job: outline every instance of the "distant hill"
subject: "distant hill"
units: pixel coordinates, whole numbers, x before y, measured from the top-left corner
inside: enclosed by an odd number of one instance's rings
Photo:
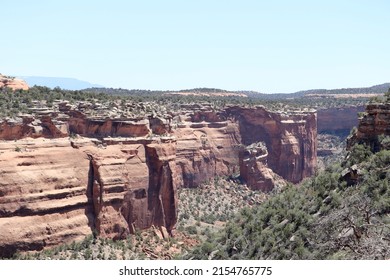
[[[72,90],[79,90],[88,88],[99,87],[104,87],[101,85],[93,84],[86,81],[79,80],[74,78],[54,77],[31,76],[21,76],[22,79],[25,80],[30,87],[35,85],[44,86],[51,88],[59,87],[63,89]]]
[[[367,98],[387,92],[390,87],[390,82],[369,87],[355,88],[327,89],[316,89],[300,91],[292,93],[272,93],[266,94],[255,91],[245,90],[229,91],[221,89],[211,88],[203,88],[185,89],[177,91],[159,90],[128,89],[116,88],[93,87],[84,89],[89,92],[100,93],[98,92],[114,95],[120,95],[124,96],[129,95],[141,96],[145,95],[146,96],[167,94],[172,95],[184,95],[207,96],[246,97],[256,99],[270,100],[291,99],[298,99],[308,97],[326,97],[343,98],[358,97]]]
[[[344,95],[346,97],[345,95],[375,95],[382,94],[388,91],[390,87],[390,83],[383,83],[385,84],[375,85],[370,87],[352,88],[330,89],[315,89],[298,91],[293,93],[274,93],[266,94],[254,91],[238,91],[239,93],[243,93],[249,97],[253,98],[270,99],[298,98],[309,96],[327,96]]]
[[[18,78],[21,78],[27,82],[30,87],[35,85],[51,87],[49,88],[59,87],[63,89],[74,90],[85,90],[89,92],[100,92],[113,95],[156,95],[165,94],[205,96],[230,96],[256,98],[269,100],[286,99],[293,99],[311,96],[325,97],[338,95],[339,97],[348,98],[348,95],[377,95],[387,92],[390,87],[390,83],[385,83],[369,87],[353,88],[327,89],[315,89],[298,91],[293,93],[271,93],[267,94],[249,90],[239,90],[229,91],[221,89],[211,88],[203,88],[185,89],[176,91],[164,90],[127,89],[119,88],[108,88],[103,86],[72,78],[52,77],[26,76],[21,76]]]
[[[379,94],[387,92],[390,87],[390,83],[385,83],[383,84],[377,85],[369,87],[355,88],[349,88],[333,89],[329,90],[325,89],[316,89],[301,91],[296,92],[293,94],[300,95],[308,95],[315,94],[319,95],[324,94],[328,95],[329,94]]]

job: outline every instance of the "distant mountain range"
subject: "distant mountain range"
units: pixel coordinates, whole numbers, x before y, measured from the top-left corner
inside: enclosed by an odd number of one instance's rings
[[[80,90],[88,88],[98,87],[100,88],[105,86],[89,83],[90,82],[80,80],[73,78],[54,77],[32,76],[20,76],[18,77],[24,80],[25,80],[30,87],[36,85],[41,86],[45,86],[51,88],[60,87],[61,89],[74,90]]]
[[[322,97],[340,97],[338,98],[360,97],[367,98],[372,96],[384,94],[390,87],[390,83],[381,84],[369,87],[356,88],[326,89],[315,89],[295,92],[293,93],[273,93],[267,94],[254,91],[229,91],[221,89],[211,88],[197,88],[174,91],[131,89],[97,87],[85,89],[85,91],[97,93],[104,93],[114,95],[120,95],[124,96],[129,95],[133,95],[137,96],[144,95],[148,96],[165,94],[172,95],[183,95],[206,96],[236,96],[252,98],[257,98],[269,100],[273,100],[289,98]]]
[[[385,83],[383,84],[377,85],[369,87],[355,88],[349,88],[333,89],[329,90],[325,89],[317,89],[300,91],[295,93],[296,94],[301,95],[316,94],[320,95],[321,94],[376,94],[383,93],[387,92],[390,87],[390,83]]]
[[[315,89],[298,91],[293,93],[276,93],[266,94],[254,91],[239,91],[237,92],[242,93],[249,97],[255,98],[260,96],[265,99],[284,98],[293,98],[318,95],[318,96],[335,95],[349,95],[366,94],[370,94],[374,95],[386,93],[390,87],[390,83],[383,83],[383,84],[371,86],[371,87],[350,88],[330,89]]]

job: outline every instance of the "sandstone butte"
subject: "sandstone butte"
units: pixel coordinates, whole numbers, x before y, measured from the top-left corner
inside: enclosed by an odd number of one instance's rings
[[[217,176],[226,176],[238,171],[251,188],[269,191],[284,180],[296,183],[313,174],[316,166],[317,132],[316,111],[275,113],[259,106],[253,108],[227,107],[219,111],[212,110],[211,106],[183,105],[180,113],[165,118],[152,116],[146,119],[114,119],[93,117],[84,113],[85,104],[71,105],[65,101],[57,104],[55,110],[41,110],[32,115],[22,115],[14,119],[4,119],[0,124],[0,171],[2,179],[0,183],[0,256],[9,256],[18,251],[32,251],[80,240],[94,232],[104,237],[116,239],[124,238],[138,229],[145,229],[154,226],[173,235],[177,219],[178,187],[194,187]]]
[[[12,90],[16,90],[20,89],[24,90],[28,90],[29,88],[28,84],[24,81],[24,80],[12,77],[5,76],[1,74],[0,75],[0,88],[5,87],[11,88]]]

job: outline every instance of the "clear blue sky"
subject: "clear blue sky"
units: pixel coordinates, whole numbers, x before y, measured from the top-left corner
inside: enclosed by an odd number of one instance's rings
[[[130,0],[88,1],[78,0],[48,1],[12,0],[1,3],[0,73],[13,75],[71,77],[111,87],[173,90],[198,87],[213,87],[231,90],[254,90],[262,92],[292,92],[303,89],[371,86],[390,81],[390,0],[325,0],[321,1],[221,0],[149,0]]]

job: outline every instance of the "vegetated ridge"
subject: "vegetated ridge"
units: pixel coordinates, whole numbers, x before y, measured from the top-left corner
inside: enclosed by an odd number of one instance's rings
[[[357,95],[361,94],[376,95],[382,95],[390,87],[390,83],[381,84],[369,87],[353,88],[329,89],[315,89],[298,91],[293,93],[267,93],[267,94],[255,91],[235,90],[231,91],[214,88],[200,88],[188,89],[173,91],[167,90],[163,91],[159,90],[125,89],[105,88],[97,87],[84,89],[87,91],[96,92],[104,92],[108,94],[133,95],[145,95],[162,94],[167,95],[171,94],[186,95],[211,96],[235,96],[255,98],[276,100],[276,99],[301,98],[307,96],[323,96],[346,95]]]

